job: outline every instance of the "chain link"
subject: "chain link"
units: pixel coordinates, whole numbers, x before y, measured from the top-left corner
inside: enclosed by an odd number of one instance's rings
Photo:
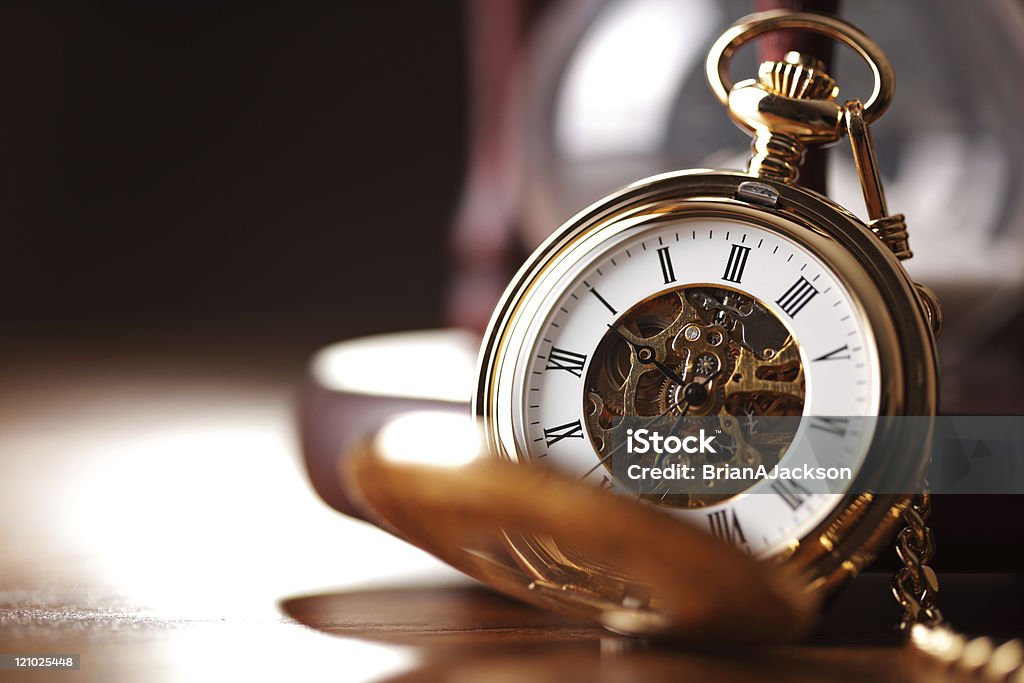
[[[904,610],[898,627],[907,635],[911,653],[912,679],[939,682],[970,681],[974,683],[1004,683],[1009,680],[1024,682],[1024,644],[1019,640],[1012,640],[997,646],[989,637],[968,638],[948,627],[934,601],[939,588],[936,574],[929,564],[935,553],[934,536],[927,523],[931,510],[931,499],[929,493],[924,493],[904,511],[905,528],[897,536],[897,552],[903,564],[893,578],[892,593]]]
[[[934,536],[927,523],[931,510],[931,498],[929,493],[923,493],[908,506],[903,515],[906,525],[898,534],[896,548],[903,565],[895,574],[892,585],[893,595],[903,609],[899,625],[900,631],[907,632],[915,623],[932,627],[940,625],[944,619],[935,604],[935,598],[939,588],[937,576],[930,564],[935,552]]]

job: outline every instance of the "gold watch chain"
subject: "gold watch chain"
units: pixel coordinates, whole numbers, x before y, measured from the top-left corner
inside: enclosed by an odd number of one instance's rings
[[[935,603],[938,586],[937,576],[930,564],[935,552],[934,534],[927,524],[931,509],[931,496],[925,491],[903,513],[906,526],[897,537],[897,551],[903,565],[895,574],[892,585],[893,595],[904,610],[898,627],[907,635],[915,673],[914,680],[943,681],[967,680],[980,683],[1024,682],[1024,644],[1019,640],[1011,640],[996,646],[992,639],[984,636],[969,639],[948,626]]]
[[[903,514],[906,524],[897,537],[897,553],[903,565],[895,574],[892,585],[893,595],[903,609],[899,627],[901,631],[906,631],[916,624],[935,626],[942,624],[942,615],[935,603],[935,598],[939,588],[937,576],[930,564],[935,552],[934,534],[926,524],[931,512],[931,498],[928,492],[922,494],[907,507]]]

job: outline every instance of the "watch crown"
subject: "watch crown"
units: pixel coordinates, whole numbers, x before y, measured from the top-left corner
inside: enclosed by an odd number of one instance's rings
[[[821,61],[790,50],[781,61],[771,60],[762,62],[758,70],[758,81],[767,89],[776,94],[797,99],[835,99],[838,95],[839,89],[834,79],[824,71],[824,65]]]
[[[840,138],[843,110],[834,99],[839,90],[834,80],[826,73],[822,62],[796,52],[788,52],[781,61],[765,61],[759,67],[758,78],[737,83],[728,94],[728,106],[730,117],[755,134],[748,169],[750,175],[790,183],[796,182],[807,145],[830,143]]]

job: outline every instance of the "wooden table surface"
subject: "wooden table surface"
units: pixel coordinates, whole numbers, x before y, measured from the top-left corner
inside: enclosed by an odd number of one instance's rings
[[[0,371],[0,653],[81,653],[80,671],[0,672],[1,680],[107,681],[160,680],[502,681],[749,680],[901,680],[900,650],[888,644],[805,646],[754,652],[726,646],[714,653],[664,649],[614,637],[507,600],[479,588],[431,558],[377,530],[334,513],[315,497],[301,469],[292,428],[292,399],[305,351],[242,352],[230,345],[184,344],[168,347],[5,350]]]

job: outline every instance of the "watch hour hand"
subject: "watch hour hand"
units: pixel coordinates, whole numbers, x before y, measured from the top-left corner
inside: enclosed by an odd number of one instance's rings
[[[681,386],[688,383],[682,378],[673,370],[662,362],[657,359],[655,351],[651,346],[638,344],[630,339],[613,325],[607,324],[608,328],[625,341],[633,350],[636,354],[638,360],[645,365],[653,365],[664,377]]]

